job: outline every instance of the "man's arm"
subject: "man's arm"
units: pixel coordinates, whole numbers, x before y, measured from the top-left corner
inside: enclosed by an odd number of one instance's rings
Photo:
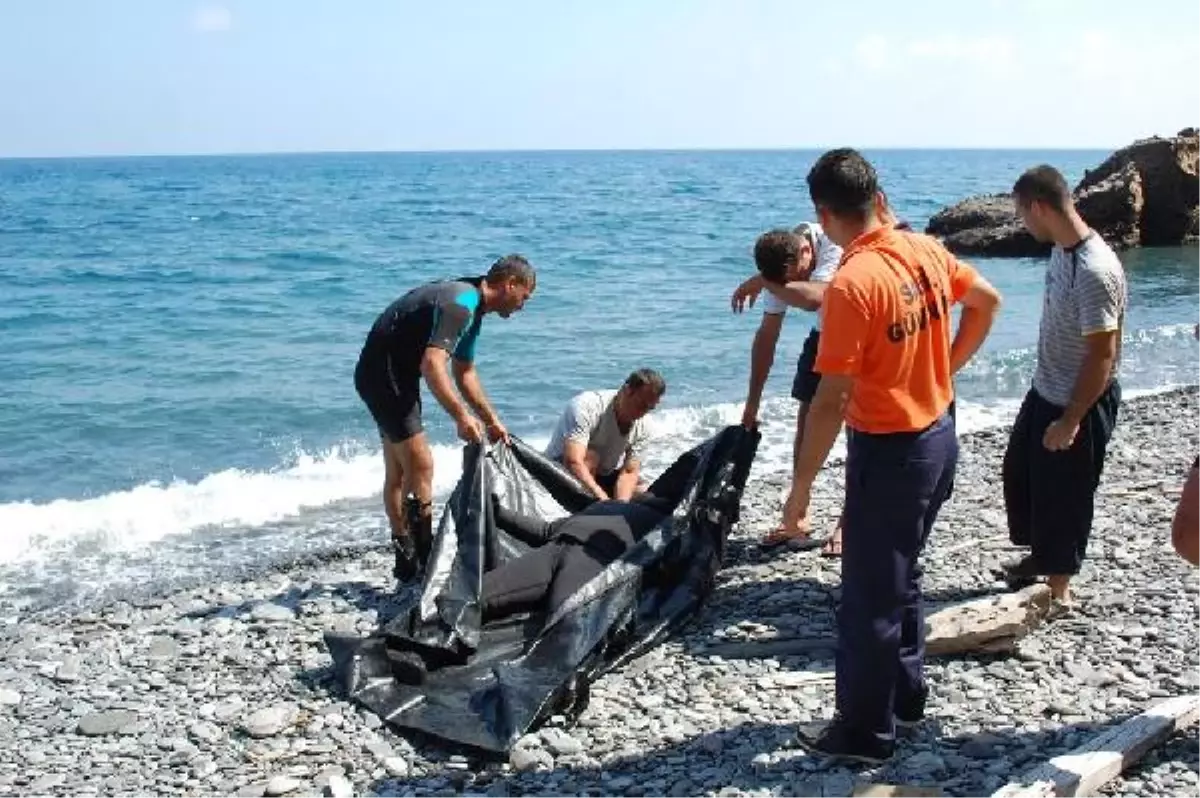
[[[499,418],[490,404],[479,379],[477,370],[472,362],[455,358],[453,362],[453,368],[457,384],[466,400],[488,427],[499,425]]]
[[[564,444],[563,461],[568,470],[591,492],[600,500],[605,500],[609,498],[608,494],[595,480],[586,462],[587,452],[586,444],[568,438]]]
[[[1073,444],[1079,426],[1086,414],[1108,386],[1119,348],[1122,323],[1124,284],[1119,262],[1106,264],[1087,264],[1078,270],[1076,289],[1079,293],[1080,333],[1086,341],[1086,355],[1075,380],[1069,401],[1061,417],[1048,427],[1043,438],[1043,445],[1049,450],[1065,450]]]
[[[870,322],[860,290],[849,284],[833,286],[828,294],[823,330],[814,367],[822,376],[807,415],[802,443],[797,455],[793,491],[802,497],[800,510],[802,515],[807,513],[809,492],[836,439],[855,379],[860,371],[864,349],[869,336]]]
[[[640,477],[640,462],[634,455],[628,454],[616,481],[612,498],[619,501],[629,501],[636,492]]]
[[[1111,378],[1113,364],[1118,354],[1123,323],[1124,278],[1120,264],[1113,255],[1108,261],[1092,262],[1077,271],[1077,285],[1079,304],[1080,333],[1087,341],[1087,350],[1083,364],[1076,378],[1070,400],[1062,417],[1073,426],[1077,426],[1107,387]]]
[[[767,290],[781,301],[789,305],[810,311],[816,311],[821,307],[827,284],[822,282],[800,281],[792,282],[782,285],[764,280],[764,285]]]
[[[453,389],[452,384],[446,370],[446,362],[451,355],[447,350],[437,346],[427,346],[422,357],[420,370],[427,384],[437,400],[456,423],[469,415],[468,408],[463,403]]]
[[[1093,404],[1098,400],[1108,385],[1111,377],[1112,367],[1116,357],[1119,339],[1119,330],[1099,332],[1086,336],[1087,349],[1084,361],[1075,381],[1070,401],[1064,411],[1062,418],[1073,427],[1077,427]]]
[[[784,314],[764,314],[754,337],[751,353],[751,364],[748,391],[745,409],[743,415],[743,426],[750,428],[757,419],[764,387],[772,368],[775,351],[783,322]]]
[[[950,367],[951,375],[957,374],[972,358],[989,334],[1001,306],[1001,297],[998,291],[980,275],[975,274],[972,283],[959,300],[963,306],[958,328],[951,346],[950,355]]]
[[[752,308],[762,290],[764,281],[761,274],[755,274],[739,285],[731,297],[731,306],[734,311],[741,313],[747,306]]]

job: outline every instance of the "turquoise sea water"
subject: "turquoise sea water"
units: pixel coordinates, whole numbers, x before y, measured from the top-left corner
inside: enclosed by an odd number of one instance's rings
[[[373,425],[354,392],[351,372],[366,329],[384,306],[409,287],[425,280],[482,271],[501,253],[522,252],[539,268],[539,289],[522,314],[485,320],[477,361],[486,387],[513,433],[542,443],[564,403],[577,389],[617,386],[628,371],[646,364],[664,372],[670,390],[652,421],[659,443],[654,469],[740,414],[757,314],[733,315],[727,295],[753,268],[750,250],[759,231],[811,218],[804,177],[817,152],[593,152],[587,153],[392,154],[0,161],[0,593],[35,601],[83,598],[127,585],[225,575],[294,555],[380,541],[384,523],[377,498],[382,472]],[[1196,382],[1197,250],[1193,247],[1126,252],[1132,299],[1122,379],[1133,390]],[[871,153],[897,212],[920,228],[939,208],[972,193],[1007,190],[1024,167],[1048,160],[1075,180],[1105,152],[888,151]],[[975,263],[1006,294],[1003,314],[982,355],[959,383],[965,428],[1004,422],[1028,383],[1040,309],[1042,262],[981,259]],[[769,387],[759,471],[782,468],[789,458],[794,404],[786,395],[809,317],[795,312],[788,318]],[[452,487],[460,461],[451,426],[435,408],[426,417],[436,443],[438,491]]]

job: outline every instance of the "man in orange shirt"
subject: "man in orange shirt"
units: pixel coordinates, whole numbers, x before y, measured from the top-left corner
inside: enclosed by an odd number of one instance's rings
[[[806,512],[812,486],[844,420],[847,427],[846,489],[843,522],[842,597],[837,616],[836,711],[834,719],[819,735],[800,734],[799,743],[813,752],[875,764],[894,752],[896,723],[916,723],[922,720],[927,692],[923,675],[924,623],[918,558],[954,479],[959,447],[951,407],[954,396],[952,376],[965,365],[988,335],[1001,299],[995,289],[971,267],[960,263],[932,237],[898,230],[873,212],[882,200],[874,168],[854,149],[825,152],[808,173],[809,193],[824,230],[844,251],[842,264],[824,294],[825,326],[814,365],[822,378],[809,413],[796,472],[798,502]],[[951,304],[964,305],[958,329],[952,341]]]

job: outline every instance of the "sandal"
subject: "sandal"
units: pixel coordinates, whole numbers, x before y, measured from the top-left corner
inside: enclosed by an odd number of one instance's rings
[[[794,532],[788,531],[781,527],[778,527],[760,541],[759,546],[764,549],[771,549],[781,546],[786,546],[790,549],[799,550],[808,550],[821,545],[821,541],[813,538],[809,530]]]
[[[826,558],[840,558],[842,555],[842,539],[835,533],[827,537],[823,542],[822,548],[820,555]]]

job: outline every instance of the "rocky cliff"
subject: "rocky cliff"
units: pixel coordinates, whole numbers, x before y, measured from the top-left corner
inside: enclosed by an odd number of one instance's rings
[[[1190,127],[1169,138],[1155,137],[1138,141],[1114,153],[1096,168],[1088,171],[1072,193],[1081,216],[1114,247],[1175,245],[1196,240],[1200,232],[1200,215],[1197,208],[1200,191],[1200,132]],[[971,197],[939,212],[930,220],[925,232],[941,237],[950,249],[960,254],[1013,257],[1045,255],[1049,247],[1034,240],[1024,229],[1008,194]]]

